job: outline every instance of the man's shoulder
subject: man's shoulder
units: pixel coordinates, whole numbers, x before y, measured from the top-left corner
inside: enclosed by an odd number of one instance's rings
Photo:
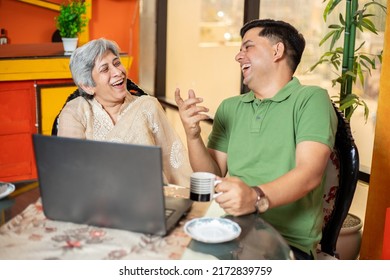
[[[249,91],[248,93],[240,94],[235,96],[229,97],[223,100],[222,103],[223,104],[236,104],[243,101],[250,93]]]
[[[323,88],[320,86],[312,84],[304,84],[300,82],[297,78],[294,78],[294,92],[298,93],[303,92],[311,94],[322,94],[327,93],[327,90]]]
[[[293,100],[305,100],[315,98],[325,99],[329,99],[330,97],[327,90],[317,85],[310,85],[300,84],[292,88],[292,89],[290,93],[293,98]]]
[[[306,92],[319,93],[327,93],[327,90],[326,89],[316,85],[301,85],[301,90]]]

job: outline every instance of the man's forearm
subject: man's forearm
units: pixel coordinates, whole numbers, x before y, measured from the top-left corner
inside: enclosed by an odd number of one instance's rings
[[[201,137],[189,140],[187,137],[187,143],[189,154],[189,158],[193,171],[196,172],[200,171],[209,172],[213,173],[221,177],[221,171],[217,164],[211,156]]]

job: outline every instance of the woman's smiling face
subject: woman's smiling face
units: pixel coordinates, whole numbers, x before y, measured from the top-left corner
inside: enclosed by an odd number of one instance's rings
[[[115,102],[123,101],[127,93],[126,80],[127,82],[127,73],[125,68],[122,64],[119,57],[115,55],[110,51],[106,51],[101,57],[96,59],[94,67],[92,71],[92,77],[95,83],[95,87],[92,87],[92,91],[97,101],[103,105],[108,102]]]

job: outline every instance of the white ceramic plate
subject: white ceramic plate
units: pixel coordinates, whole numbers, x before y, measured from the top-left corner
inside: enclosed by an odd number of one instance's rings
[[[7,196],[13,192],[15,191],[15,186],[13,184],[9,183],[0,182],[0,199],[1,199]]]
[[[236,223],[228,219],[224,218],[213,218],[205,217],[203,218],[198,218],[187,222],[184,226],[184,232],[196,240],[207,243],[220,243],[230,241],[236,238],[240,235],[241,231],[240,226]]]

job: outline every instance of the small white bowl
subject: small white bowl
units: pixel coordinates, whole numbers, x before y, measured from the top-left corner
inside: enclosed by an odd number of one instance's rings
[[[15,191],[15,185],[11,184],[12,183],[0,182],[0,199],[1,199],[7,196],[13,192]]]

